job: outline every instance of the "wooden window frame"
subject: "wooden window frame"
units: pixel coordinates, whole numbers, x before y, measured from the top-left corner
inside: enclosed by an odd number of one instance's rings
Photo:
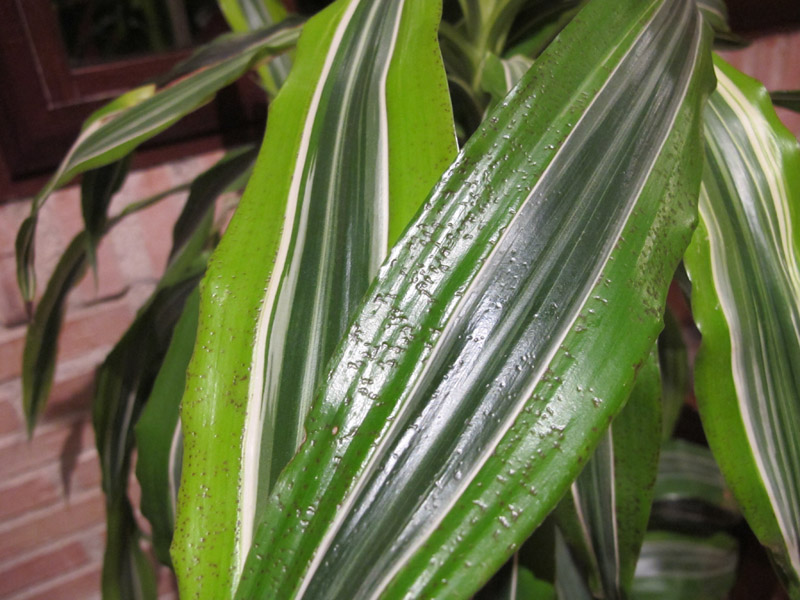
[[[0,0],[0,202],[29,196],[35,193],[58,164],[79,132],[81,123],[93,110],[134,85],[157,77],[188,55],[189,51],[175,51],[153,56],[126,59],[97,65],[74,67],[69,64],[62,41],[55,11],[50,0]],[[144,146],[135,159],[134,166],[142,166],[227,146],[258,137],[263,130],[266,114],[265,94],[251,81],[245,78],[220,92],[214,101],[188,116]]]

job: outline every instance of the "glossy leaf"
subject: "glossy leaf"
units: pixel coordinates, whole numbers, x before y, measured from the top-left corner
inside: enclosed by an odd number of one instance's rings
[[[468,596],[488,579],[554,507],[627,397],[637,366],[646,358],[660,329],[667,285],[689,238],[700,175],[700,109],[711,82],[706,39],[693,3],[600,1],[589,4],[553,43],[467,145],[438,184],[385,263],[335,357],[306,424],[307,439],[277,481],[237,593],[239,598]]]
[[[735,581],[738,551],[736,540],[723,532],[707,538],[664,532],[649,532],[646,537],[636,571],[631,596],[631,600],[724,600],[728,595]]]
[[[136,428],[136,444],[138,449],[137,474],[142,490],[141,509],[153,527],[153,544],[159,560],[165,564],[171,564],[169,548],[173,535],[183,452],[183,437],[179,420],[179,407],[186,380],[186,372],[195,342],[198,316],[199,292],[195,291],[189,298],[175,331]],[[207,243],[214,214],[214,202],[222,193],[238,188],[242,177],[249,177],[256,155],[252,148],[246,147],[230,152],[191,183],[189,195],[174,228],[166,283],[181,279],[184,267],[191,268],[191,264]]]
[[[250,184],[214,258],[204,284],[198,340],[183,405],[182,422],[185,429],[185,477],[181,485],[179,517],[173,559],[184,596],[231,597],[253,536],[258,510],[272,484],[303,438],[302,422],[324,368],[391,243],[398,236],[455,153],[455,140],[444,73],[435,40],[440,8],[428,0],[360,1],[340,1],[307,23],[297,50],[295,68],[271,108],[265,141]]]
[[[631,582],[639,551],[648,522],[658,464],[660,441],[660,379],[656,357],[652,354],[639,372],[630,397],[621,413],[609,427],[591,459],[571,487],[570,494],[557,511],[561,528],[574,551],[588,569],[596,596],[607,598],[624,598]]]
[[[301,26],[297,21],[288,21],[273,28],[239,36],[224,36],[203,51],[212,54],[218,61],[209,65],[204,59],[201,66],[158,90],[151,96],[139,100],[135,104],[112,102],[113,110],[100,110],[83,130],[54,175],[33,200],[31,217],[26,220],[17,236],[17,268],[19,285],[25,299],[30,300],[35,292],[34,274],[32,270],[36,215],[52,191],[68,182],[80,173],[109,164],[126,156],[142,143],[169,127],[181,118],[209,101],[218,90],[240,77],[256,64],[270,55],[284,51],[295,43]]]
[[[800,273],[798,266],[798,207],[800,203],[800,148],[795,137],[781,125],[762,86],[716,58],[718,87],[706,111],[706,167],[700,201],[700,223],[685,261],[692,283],[692,309],[703,339],[696,361],[695,388],[701,416],[710,446],[753,531],[772,554],[783,581],[794,597],[800,597],[800,398]]]

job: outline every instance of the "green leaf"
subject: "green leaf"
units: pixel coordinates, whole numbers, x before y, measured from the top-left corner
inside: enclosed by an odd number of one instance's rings
[[[113,101],[114,110],[103,110],[85,127],[53,176],[33,200],[31,217],[25,221],[17,236],[17,267],[19,286],[26,300],[32,299],[35,292],[35,282],[32,268],[36,215],[52,191],[68,182],[79,173],[109,164],[126,156],[142,143],[169,127],[181,118],[209,101],[217,91],[243,75],[258,62],[272,54],[284,51],[295,43],[300,29],[298,21],[287,21],[270,29],[237,36],[226,36],[212,43],[206,51],[217,57],[217,62],[200,67],[157,91],[153,95],[135,103]]]
[[[556,580],[555,584],[558,600],[594,600],[590,591],[582,573],[570,551],[569,547],[560,532],[557,531],[556,538]]]
[[[474,600],[555,600],[556,596],[553,584],[536,578],[534,574],[527,568],[520,564],[519,556],[517,552],[493,578],[474,596]]]
[[[58,347],[58,338],[63,320],[66,299],[69,293],[85,274],[88,263],[88,234],[84,231],[75,236],[59,260],[33,315],[26,334],[22,368],[22,401],[28,434],[32,434],[39,416],[44,409],[52,386]],[[130,205],[105,224],[104,235],[127,216],[145,208],[167,197],[184,190],[185,186],[181,185]]]
[[[504,52],[505,57],[521,54],[535,59],[574,17],[589,0],[548,0],[530,3],[521,11],[510,34],[508,42],[509,47]]]
[[[105,231],[108,218],[107,212],[114,194],[119,190],[127,175],[130,162],[128,157],[105,166],[89,171],[85,174],[81,183],[81,206],[86,234],[87,250],[88,259],[94,272],[95,281],[97,277],[96,252],[97,246]]]
[[[62,255],[28,326],[22,360],[22,404],[29,436],[32,435],[37,419],[44,409],[54,377],[55,363],[58,347],[58,337],[63,319],[67,294],[81,280],[87,269],[87,235],[83,232],[73,239]]]
[[[142,535],[138,528],[128,497],[120,496],[106,502],[107,521],[106,526],[106,543],[101,581],[102,600],[155,600],[157,596],[156,577],[148,558],[141,549],[140,542]]]
[[[172,330],[187,297],[197,284],[197,273],[180,283],[159,288],[140,311],[131,326],[98,370],[93,401],[93,422],[101,468],[103,489],[106,495],[107,537],[103,568],[103,582],[104,598],[155,598],[154,594],[141,592],[148,589],[147,581],[152,577],[151,568],[145,568],[138,544],[139,531],[131,512],[131,506],[127,495],[131,457],[134,446],[134,427],[150,391],[167,348]]]
[[[239,32],[253,31],[265,28],[281,22],[286,18],[286,10],[279,0],[218,0],[218,4],[228,23],[234,31]],[[265,87],[271,96],[275,95],[282,85],[288,75],[291,65],[291,59],[286,55],[277,57],[264,68],[258,69]]]
[[[516,55],[508,58],[502,59],[493,54],[488,54],[484,63],[481,85],[492,97],[492,106],[503,99],[506,95],[516,84],[533,64],[533,60],[523,55]]]
[[[735,581],[738,552],[738,544],[734,538],[722,532],[707,538],[664,532],[648,532],[636,570],[631,596],[631,600],[724,600],[728,595]]]
[[[606,598],[624,598],[631,581],[650,513],[657,470],[660,442],[660,377],[655,355],[651,355],[639,372],[629,400],[598,445],[593,456],[571,487],[571,494],[560,504],[557,514],[562,532],[589,571],[595,595]]]
[[[206,248],[213,221],[213,206],[209,206],[204,219],[195,230],[192,237],[170,263],[153,293],[138,313],[134,321],[98,370],[93,401],[93,422],[101,467],[102,485],[105,493],[108,531],[119,531],[120,535],[107,537],[103,571],[104,588],[123,598],[139,596],[140,589],[146,589],[149,570],[136,541],[140,534],[137,523],[130,518],[130,501],[127,494],[132,453],[135,443],[135,426],[151,392],[169,346],[174,328],[184,310],[184,304],[195,289],[205,268],[208,255]],[[174,427],[169,439],[173,437]]]
[[[307,23],[298,46],[294,70],[271,107],[265,140],[252,179],[204,280],[197,348],[191,364],[181,417],[185,433],[185,465],[173,557],[183,596],[231,597],[253,536],[259,504],[303,437],[302,423],[324,368],[386,252],[455,154],[455,139],[444,73],[435,40],[440,8],[428,0],[382,0],[378,2],[340,1]]]
[[[220,195],[237,187],[242,179],[249,179],[257,154],[257,150],[249,145],[226,153],[216,164],[196,178],[190,185],[190,192],[183,209],[175,223],[173,230],[173,245],[169,257],[169,264],[182,253],[188,243],[192,240],[197,229],[203,222]]]
[[[800,90],[795,90],[791,91],[776,91],[770,92],[770,94],[773,104],[796,112],[800,112]]]
[[[183,451],[182,434],[179,417],[179,408],[186,381],[186,372],[195,342],[199,307],[199,292],[195,289],[187,300],[182,314],[175,327],[172,338],[148,399],[135,428],[136,444],[138,449],[136,472],[142,490],[141,510],[152,526],[152,540],[156,555],[163,564],[170,565],[169,547],[173,534]]]
[[[306,440],[277,481],[242,577],[238,597],[468,596],[494,573],[559,500],[627,397],[637,366],[647,357],[661,327],[666,289],[690,236],[700,176],[701,107],[712,82],[707,39],[692,3],[600,1],[592,3],[568,26],[463,149],[387,259],[336,354],[306,422]]]
[[[762,86],[716,58],[718,87],[706,111],[706,166],[700,200],[700,223],[685,261],[692,283],[692,308],[703,339],[696,361],[695,388],[702,420],[711,448],[726,479],[753,531],[769,551],[791,596],[800,597],[800,387],[800,270],[798,266],[799,233],[797,212],[800,205],[800,148],[794,136],[781,125]]]

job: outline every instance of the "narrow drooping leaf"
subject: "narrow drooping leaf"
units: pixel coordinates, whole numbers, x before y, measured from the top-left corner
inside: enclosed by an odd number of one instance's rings
[[[152,390],[135,428],[137,452],[136,474],[142,490],[141,503],[142,513],[151,524],[153,547],[159,560],[164,564],[170,565],[169,547],[173,536],[178,488],[180,481],[182,454],[182,435],[179,418],[179,405],[185,386],[186,372],[195,342],[199,307],[199,293],[196,289],[187,300],[182,314],[175,327],[170,344],[153,385]]]
[[[504,59],[490,53],[486,58],[483,69],[482,88],[492,96],[492,105],[502,100],[528,70],[534,61],[524,55],[517,55]]]
[[[770,96],[774,105],[795,111],[796,112],[800,112],[800,90],[794,90],[792,91],[776,91],[770,92]]]
[[[173,258],[155,289],[121,339],[98,369],[92,407],[93,422],[101,470],[101,480],[106,499],[107,536],[102,575],[104,594],[111,598],[126,598],[155,597],[152,593],[142,594],[142,590],[148,590],[152,568],[142,554],[138,541],[141,533],[133,516],[128,491],[132,453],[135,443],[135,426],[151,392],[169,346],[173,330],[182,313],[185,302],[195,289],[205,269],[208,256],[207,244],[213,221],[213,207],[209,207],[203,220],[195,230],[191,238]]]
[[[700,537],[667,532],[649,532],[646,537],[637,566],[630,596],[632,600],[724,600],[735,583],[738,552],[738,545],[735,539],[726,533],[719,533],[709,537]]]
[[[93,403],[93,420],[102,476],[102,484],[106,497],[106,511],[108,532],[103,565],[103,582],[104,598],[155,598],[154,594],[140,592],[148,588],[147,582],[152,576],[152,568],[142,568],[143,557],[138,541],[140,535],[127,494],[131,455],[134,445],[134,426],[149,395],[158,370],[168,346],[171,333],[188,295],[196,285],[197,273],[182,282],[159,289],[138,314],[134,322],[98,370]]]
[[[555,600],[556,596],[553,584],[536,578],[534,574],[527,568],[520,564],[519,555],[515,553],[512,557],[501,569],[478,593],[473,596],[474,600]]]
[[[87,264],[87,235],[83,232],[72,240],[58,262],[28,327],[22,361],[22,404],[27,426],[28,436],[32,435],[37,419],[44,409],[54,377],[55,363],[58,347],[58,337],[63,320],[66,299],[69,292],[81,279],[86,272]]]
[[[130,160],[124,158],[116,162],[90,171],[85,174],[81,183],[81,206],[86,236],[88,260],[97,278],[97,269],[95,252],[100,239],[104,235],[108,218],[107,212],[114,194],[119,190],[127,174]]]
[[[106,515],[109,534],[106,543],[102,574],[104,595],[110,598],[151,598],[153,593],[142,594],[142,590],[148,590],[152,571],[138,544],[140,533],[133,516],[128,491],[132,452],[135,445],[134,428],[153,387],[171,340],[173,330],[182,313],[185,302],[195,289],[205,267],[207,256],[203,243],[208,236],[213,218],[213,211],[209,210],[203,224],[195,231],[192,242],[185,245],[179,257],[173,260],[151,296],[138,313],[134,321],[98,370],[93,401],[93,422],[101,468],[102,485],[106,498]]]
[[[100,110],[83,130],[54,175],[32,202],[31,215],[24,223],[17,236],[17,269],[19,286],[26,300],[30,300],[36,291],[32,267],[36,219],[39,210],[53,190],[66,183],[80,173],[109,164],[126,156],[142,143],[169,127],[181,118],[208,102],[216,92],[244,74],[258,62],[273,54],[281,52],[295,44],[301,25],[296,21],[287,21],[282,24],[269,29],[235,37],[227,36],[211,44],[212,50],[218,46],[224,48],[216,63],[205,64],[143,99],[136,95],[136,103],[113,101],[113,110]]]
[[[580,557],[596,596],[607,598],[624,598],[631,581],[648,520],[657,470],[660,442],[660,378],[655,356],[651,355],[637,376],[636,382],[625,407],[601,440],[591,459],[571,487],[570,493],[556,511],[561,530],[576,556]]]
[[[726,2],[723,0],[695,0],[705,22],[709,24],[716,33],[725,33],[730,32],[730,27],[728,21],[728,11]]]
[[[102,600],[156,600],[158,595],[155,574],[149,559],[142,550],[140,544],[142,536],[133,513],[133,508],[127,496],[121,495],[106,499],[106,532],[107,540],[104,554],[101,584]]]
[[[88,264],[88,237],[85,231],[75,236],[62,255],[34,312],[26,334],[22,368],[22,404],[29,436],[33,431],[38,417],[45,407],[53,381],[58,345],[58,338],[62,323],[68,294],[84,275]],[[183,192],[186,186],[181,185],[130,205],[106,223],[104,234],[108,232],[126,217],[176,193]]]
[[[297,51],[295,68],[272,106],[262,151],[240,206],[213,260],[204,284],[198,339],[183,407],[185,465],[173,558],[183,595],[222,598],[232,596],[253,536],[260,504],[266,501],[270,487],[303,438],[302,422],[325,366],[388,249],[455,154],[455,139],[444,73],[435,40],[440,7],[428,0],[341,0],[307,23]]]
[[[224,157],[208,170],[198,176],[190,185],[190,192],[183,209],[176,222],[173,229],[173,244],[169,258],[169,263],[184,250],[186,246],[194,237],[195,233],[220,195],[230,190],[244,177],[249,178],[257,153],[253,147],[244,147],[229,152]]]
[[[703,338],[696,362],[695,389],[708,442],[753,531],[769,550],[792,597],[800,597],[800,353],[800,288],[798,208],[800,204],[800,148],[795,138],[779,121],[762,86],[715,58],[719,83],[706,111],[706,167],[700,199],[700,223],[685,261],[692,281],[692,309]]]
[[[218,4],[231,28],[237,32],[253,31],[271,26],[284,20],[287,15],[286,10],[279,0],[218,0]],[[292,63],[288,56],[284,55],[275,58],[268,65],[259,69],[264,86],[272,98],[277,93],[288,75]]]
[[[690,236],[701,167],[700,109],[711,83],[708,41],[692,2],[626,2],[594,1],[565,29],[463,149],[387,259],[336,354],[306,422],[306,441],[277,480],[237,593],[239,598],[465,597],[477,590],[506,560],[559,500],[627,397],[636,369],[649,354],[660,328],[667,285]]]
[[[571,20],[588,0],[538,0],[540,1],[526,3],[516,18],[514,25],[509,34],[508,47],[503,56],[508,57],[520,54],[532,58],[537,57]]]
[[[556,542],[556,580],[555,584],[558,600],[594,600],[582,573],[565,540],[561,534],[557,531]]]

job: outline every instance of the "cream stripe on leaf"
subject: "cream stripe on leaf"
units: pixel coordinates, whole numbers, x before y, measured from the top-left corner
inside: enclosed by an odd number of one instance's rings
[[[696,368],[696,393],[709,442],[729,485],[757,537],[769,549],[791,594],[800,595],[800,360],[800,278],[797,219],[800,202],[800,149],[795,138],[780,124],[763,87],[716,58],[718,87],[706,111],[706,168],[700,202],[701,221],[686,260],[693,287],[692,305],[703,339]]]
[[[237,594],[239,598],[467,597],[494,573],[558,501],[624,401],[638,364],[646,358],[661,327],[666,287],[689,239],[701,173],[700,107],[711,85],[708,41],[693,2],[600,1],[592,3],[562,33],[460,153],[387,259],[338,351],[306,421],[307,440],[278,479],[250,553]]]
[[[303,419],[325,364],[350,321],[353,311],[385,256],[393,230],[401,230],[455,154],[455,140],[444,72],[435,36],[441,7],[427,0],[340,0],[305,24],[293,70],[271,107],[267,131],[254,173],[237,212],[212,261],[204,281],[197,343],[190,368],[182,414],[185,454],[173,558],[183,595],[222,598],[232,595],[270,486],[303,438]],[[396,60],[397,48],[403,47],[403,61]]]

